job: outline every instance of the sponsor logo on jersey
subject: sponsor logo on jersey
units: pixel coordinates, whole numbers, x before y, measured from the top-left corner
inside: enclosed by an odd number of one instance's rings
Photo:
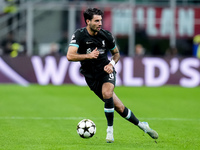
[[[74,33],[71,38],[72,41],[75,37]]]
[[[92,44],[94,42],[90,41],[87,41],[86,44]]]
[[[77,42],[75,41],[77,40],[71,40],[70,44],[71,42],[72,44]]]
[[[102,43],[102,47],[105,47],[105,40],[103,40]]]
[[[72,44],[76,43],[75,37],[74,33],[71,38],[70,44],[71,43]]]
[[[105,53],[105,49],[98,49],[99,53],[100,54],[104,54]]]
[[[90,52],[92,51],[91,48],[89,48],[86,50],[86,54],[92,53]]]

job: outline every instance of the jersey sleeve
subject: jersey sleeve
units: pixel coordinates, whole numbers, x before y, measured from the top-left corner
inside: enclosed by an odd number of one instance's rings
[[[76,30],[72,36],[71,40],[69,44],[69,46],[74,46],[78,48],[79,48],[80,42],[80,38],[79,34],[80,36],[79,31],[78,29],[77,32]]]
[[[113,36],[108,30],[107,32],[107,37],[108,41],[107,46],[109,50],[114,50],[116,46],[115,38]]]

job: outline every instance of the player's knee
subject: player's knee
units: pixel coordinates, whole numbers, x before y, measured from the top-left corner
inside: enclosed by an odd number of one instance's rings
[[[109,91],[106,91],[101,94],[103,94],[103,98],[106,99],[108,99],[112,97],[113,95],[113,93]]]
[[[125,109],[124,105],[117,105],[116,107],[115,105],[115,110],[120,114],[122,114],[124,111],[124,107]]]

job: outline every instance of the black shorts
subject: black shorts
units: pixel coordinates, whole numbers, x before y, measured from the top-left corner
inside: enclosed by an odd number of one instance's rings
[[[109,74],[107,74],[104,76],[98,79],[89,78],[85,77],[86,82],[90,88],[100,99],[104,101],[103,99],[102,92],[102,85],[107,82],[109,82],[113,84],[115,87],[116,79],[116,72],[114,69],[113,73]]]

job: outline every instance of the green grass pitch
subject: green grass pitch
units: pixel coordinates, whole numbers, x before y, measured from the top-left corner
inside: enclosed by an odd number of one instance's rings
[[[128,108],[130,108],[141,121],[147,121],[151,128],[155,129],[159,134],[159,139],[155,141],[145,134],[137,127],[122,118],[115,112],[114,131],[115,143],[106,143],[105,139],[106,135],[106,122],[103,109],[103,103],[90,91],[88,87],[82,87],[71,85],[54,86],[50,85],[46,86],[32,85],[25,87],[14,85],[0,84],[0,150],[121,150],[144,149],[153,150],[157,149],[176,150],[180,149],[195,150],[200,148],[200,87],[192,88],[186,88],[175,86],[151,87],[116,87],[115,91],[118,96]],[[91,119],[95,122],[97,129],[96,135],[89,139],[83,139],[78,136],[76,129],[78,122],[85,118]]]

